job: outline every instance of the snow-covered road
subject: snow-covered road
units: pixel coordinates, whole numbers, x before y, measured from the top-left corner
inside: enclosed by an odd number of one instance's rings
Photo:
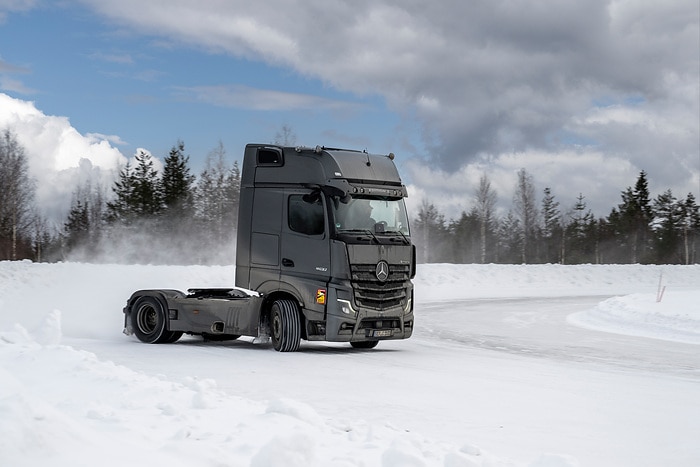
[[[194,458],[202,465],[475,466],[573,467],[578,466],[695,466],[700,464],[700,383],[699,324],[700,268],[666,268],[662,278],[670,286],[661,305],[653,300],[660,274],[654,267],[523,267],[428,265],[417,276],[416,333],[408,341],[382,342],[375,350],[359,351],[346,345],[303,342],[299,353],[281,354],[246,339],[216,344],[188,336],[173,345],[146,345],[121,334],[121,308],[131,289],[153,287],[219,286],[230,268],[0,264],[0,440],[18,425],[47,435],[26,442],[0,443],[0,465],[71,465],[99,455],[100,450],[73,453],[64,439],[101,437],[106,444],[131,446],[135,457],[122,453],[99,461],[105,467],[124,466],[124,459],[187,465]],[[50,405],[73,431],[62,432],[59,448],[44,439],[52,436],[45,411],[39,417],[26,406]],[[660,315],[669,325],[655,338],[633,336],[637,329],[648,330]],[[614,304],[616,319],[606,332],[595,329]],[[655,313],[638,316],[626,308],[652,307]],[[684,297],[680,307],[665,308],[679,297]],[[651,292],[648,296],[610,297]],[[634,317],[621,325],[621,315]],[[495,279],[506,286],[491,286]]]
[[[554,298],[454,300],[421,304],[420,326],[411,341],[382,343],[374,351],[353,351],[348,345],[303,343],[300,353],[282,355],[247,340],[223,343],[204,343],[198,338],[186,338],[172,346],[142,346],[130,339],[99,340],[67,339],[64,343],[96,353],[100,358],[152,375],[162,375],[168,380],[183,382],[192,377],[214,380],[220,391],[262,402],[284,397],[306,403],[325,416],[352,424],[357,418],[378,426],[385,424],[458,446],[470,444],[506,458],[523,461],[536,459],[543,453],[567,454],[587,466],[628,466],[693,465],[688,455],[697,452],[693,433],[700,434],[700,360],[697,346],[582,329],[567,323],[568,314],[588,310],[607,297],[560,297]]]

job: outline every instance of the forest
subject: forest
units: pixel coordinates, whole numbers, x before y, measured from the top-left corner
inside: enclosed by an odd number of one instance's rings
[[[234,262],[240,176],[238,162],[228,163],[222,142],[208,154],[205,167],[198,176],[192,175],[184,142],[178,141],[164,158],[163,170],[157,171],[151,154],[140,150],[134,162],[125,164],[111,187],[84,185],[75,188],[70,209],[62,227],[51,226],[40,214],[35,202],[35,184],[29,173],[26,151],[8,128],[0,136],[0,260],[30,260],[38,262],[71,261],[152,264],[230,264]],[[669,189],[652,198],[647,172],[640,172],[634,184],[621,191],[620,201],[605,218],[596,218],[588,208],[583,194],[579,195],[574,207],[562,208],[550,188],[544,188],[539,198],[531,174],[522,168],[518,173],[512,204],[503,216],[497,214],[496,195],[485,173],[471,194],[471,207],[463,211],[458,219],[446,219],[433,203],[425,199],[411,221],[411,236],[421,263],[495,263],[518,264],[547,263],[570,264],[591,263],[694,264],[698,262],[697,242],[700,236],[700,209],[692,192],[679,199]]]

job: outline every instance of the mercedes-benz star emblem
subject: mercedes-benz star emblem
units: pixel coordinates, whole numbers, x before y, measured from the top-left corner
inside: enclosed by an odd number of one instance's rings
[[[377,279],[381,282],[385,282],[388,279],[389,275],[389,267],[387,262],[382,260],[383,261],[378,262],[375,271]]]

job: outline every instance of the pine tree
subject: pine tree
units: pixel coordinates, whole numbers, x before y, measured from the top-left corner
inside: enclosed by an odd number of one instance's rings
[[[164,167],[161,179],[163,210],[161,214],[161,230],[164,236],[170,237],[172,244],[182,243],[185,239],[191,239],[191,235],[194,229],[195,206],[194,201],[194,185],[195,177],[190,174],[189,164],[189,156],[184,155],[184,144],[181,140],[172,148],[164,162]]]
[[[184,151],[184,142],[178,141],[176,146],[171,149],[168,156],[165,159],[163,172],[161,180],[162,184],[162,192],[164,207],[165,211],[178,211],[182,216],[186,220],[190,219],[194,206],[193,188],[195,177],[190,174],[190,170],[188,166],[189,160],[189,156],[185,156]]]
[[[440,214],[434,204],[430,203],[424,199],[414,224],[414,230],[415,234],[413,237],[416,241],[418,253],[419,261],[424,263],[437,262],[442,258],[441,254],[445,246],[442,241],[446,237],[447,231],[444,216]]]
[[[559,209],[559,202],[557,202],[549,187],[544,189],[541,211],[542,213],[542,225],[541,236],[543,244],[543,249],[544,261],[550,263],[556,263],[561,261],[560,249],[563,249],[562,241],[563,241],[561,221],[561,215]]]
[[[133,187],[131,203],[131,209],[142,219],[151,219],[162,211],[163,207],[163,196],[162,187],[158,177],[158,173],[154,167],[154,162],[152,156],[146,151],[141,150],[135,155],[136,165],[133,174]]]
[[[114,199],[107,203],[106,216],[107,222],[111,224],[130,225],[134,222],[136,215],[132,208],[134,201],[134,190],[135,183],[134,176],[130,162],[128,162],[120,171],[118,178],[113,187]]]
[[[62,239],[63,256],[70,255],[71,259],[86,260],[92,260],[101,239],[105,218],[105,204],[103,194],[99,184],[93,189],[91,182],[87,181],[74,192],[70,210],[63,228]]]
[[[510,210],[504,218],[500,222],[498,230],[498,251],[496,261],[504,264],[518,263],[522,258],[522,229],[519,218]]]
[[[569,264],[576,263],[589,262],[593,260],[593,247],[595,244],[595,218],[591,212],[587,207],[584,196],[580,193],[569,217],[569,221],[565,230],[565,242],[568,246],[566,256],[562,256],[562,261]]]
[[[652,204],[653,216],[650,225],[653,235],[655,262],[668,263],[675,263],[680,261],[679,249],[680,243],[680,239],[681,207],[671,190],[669,189],[656,197]]]
[[[480,232],[481,221],[476,206],[468,213],[462,212],[460,218],[456,221],[450,221],[447,228],[447,233],[452,240],[447,242],[452,248],[452,252],[448,257],[448,262],[463,263],[481,263]]]
[[[76,196],[74,200],[66,222],[64,225],[64,232],[65,246],[69,254],[78,248],[87,246],[90,231],[89,210],[88,204],[83,202]]]
[[[682,262],[687,265],[697,261],[696,250],[696,242],[699,235],[700,237],[700,208],[696,202],[692,192],[687,195],[685,202],[680,203],[680,224],[682,243]]]
[[[634,189],[628,187],[622,194],[622,203],[611,214],[609,220],[614,226],[621,246],[629,251],[629,262],[634,263],[647,260],[648,241],[651,218],[651,207],[646,172],[642,171],[638,178]]]

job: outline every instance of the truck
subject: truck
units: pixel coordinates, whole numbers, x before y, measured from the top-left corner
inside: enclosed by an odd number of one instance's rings
[[[173,343],[184,334],[197,335],[212,341],[237,339],[242,336],[252,337],[254,342],[271,342],[274,349],[281,352],[298,351],[301,341],[347,342],[354,348],[372,349],[382,340],[406,339],[412,335],[414,324],[413,278],[416,272],[416,250],[411,240],[408,217],[404,200],[408,195],[394,162],[394,154],[381,155],[355,150],[321,147],[292,147],[264,144],[248,144],[245,148],[241,176],[236,244],[235,285],[230,288],[190,288],[187,293],[170,289],[147,289],[134,292],[124,308],[124,333],[146,343]]]

